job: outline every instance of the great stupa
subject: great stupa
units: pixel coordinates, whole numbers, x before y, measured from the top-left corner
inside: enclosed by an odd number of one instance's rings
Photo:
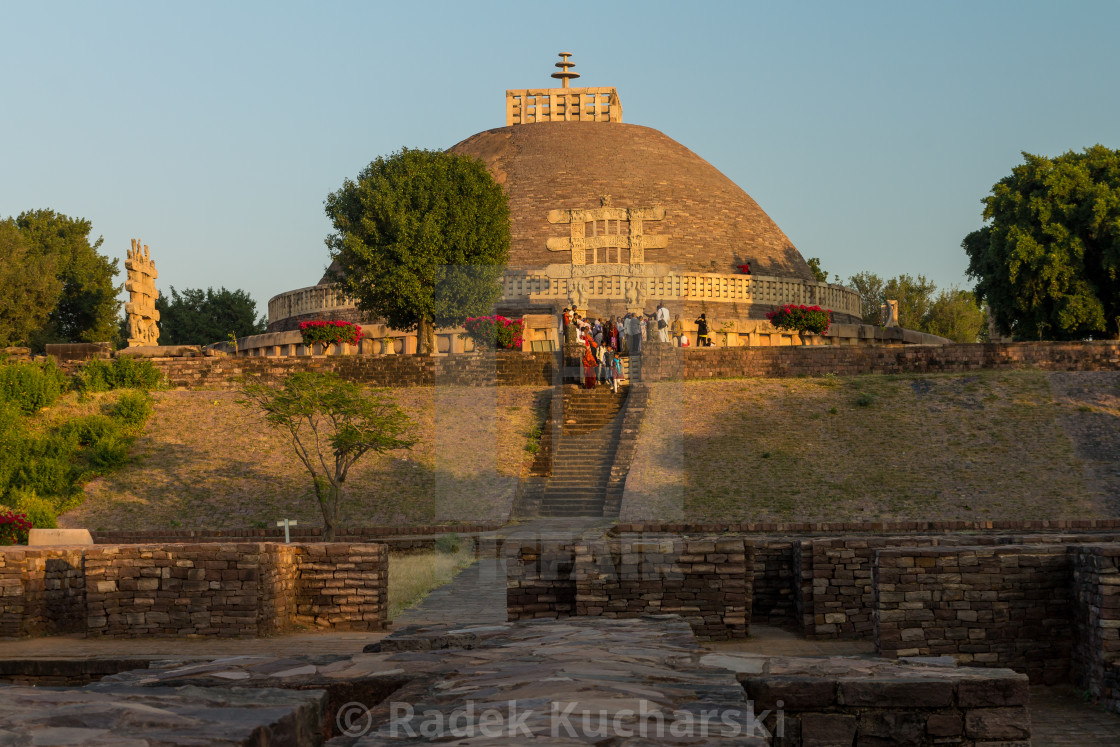
[[[473,135],[450,148],[452,152],[472,155],[483,161],[508,195],[511,217],[511,253],[496,311],[508,316],[557,312],[567,306],[597,316],[637,311],[651,312],[660,301],[687,320],[703,312],[718,320],[764,320],[766,311],[788,303],[818,304],[833,311],[834,323],[858,323],[861,312],[859,295],[846,287],[818,282],[794,244],[749,195],[716,168],[675,140],[652,128],[622,123],[622,104],[614,87],[571,87],[570,82],[579,76],[565,52],[552,76],[560,80],[560,88],[506,90],[506,126]],[[361,319],[352,302],[323,278],[317,285],[280,294],[269,300],[269,331],[293,330],[304,319]]]

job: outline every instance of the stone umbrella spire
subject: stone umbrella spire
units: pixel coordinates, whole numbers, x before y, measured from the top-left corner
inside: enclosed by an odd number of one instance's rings
[[[562,88],[569,88],[570,79],[579,78],[580,74],[569,70],[576,65],[568,60],[572,53],[558,53],[561,58],[561,62],[555,63],[555,67],[561,68],[561,71],[551,74],[551,77],[561,80]]]

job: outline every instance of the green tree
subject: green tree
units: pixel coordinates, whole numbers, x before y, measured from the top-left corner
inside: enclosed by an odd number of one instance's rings
[[[55,270],[55,258],[32,253],[13,219],[0,221],[0,346],[19,345],[25,344],[33,334],[42,328],[57,303],[63,285]]]
[[[382,390],[370,390],[326,373],[294,373],[280,385],[259,380],[244,382],[242,405],[263,411],[269,427],[288,433],[297,456],[312,478],[315,496],[323,515],[325,541],[333,541],[340,520],[346,479],[352,466],[368,452],[383,453],[399,449],[409,449],[416,441],[411,435],[411,421]]]
[[[112,283],[119,272],[116,259],[111,260],[97,252],[104,240],[100,237],[91,245],[89,238],[92,225],[87,219],[73,218],[48,209],[23,212],[15,220],[33,255],[53,260],[62,288],[55,305],[44,325],[32,338],[37,348],[48,342],[86,342],[113,341],[117,333],[117,322],[120,306],[117,295],[121,287]]]
[[[885,298],[898,301],[900,326],[908,329],[923,330],[937,287],[923,275],[914,277],[904,274],[887,281],[883,290]]]
[[[819,258],[814,257],[807,260],[807,263],[817,282],[827,283],[828,273],[821,269]]]
[[[203,345],[228,339],[231,332],[238,337],[264,333],[266,327],[265,320],[257,318],[256,303],[248,293],[242,290],[230,291],[223,287],[215,292],[212,288],[202,289],[185,289],[180,293],[172,285],[169,296],[161,294],[156,301],[156,308],[160,313],[160,343],[171,345]]]
[[[1114,336],[1120,333],[1120,151],[1097,145],[1078,153],[1071,151],[1053,158],[1023,153],[1024,163],[1013,168],[1012,173],[993,186],[991,194],[983,199],[985,226],[967,235],[961,244],[969,259],[968,275],[976,279],[975,296],[989,305],[997,327],[1019,339],[1076,339],[1091,336]]]
[[[480,161],[462,155],[406,148],[386,158],[378,157],[354,181],[346,180],[341,188],[328,196],[324,207],[336,230],[327,239],[337,280],[363,311],[384,319],[392,328],[420,331],[419,353],[432,353],[432,326],[458,326],[468,317],[487,314],[500,295],[500,279],[510,251],[509,211],[505,194]]]
[[[862,318],[863,323],[878,325],[881,320],[881,306],[885,303],[886,297],[884,292],[885,286],[883,279],[876,274],[864,271],[850,277],[847,284],[861,296]]]
[[[936,335],[961,343],[977,343],[986,331],[986,314],[977,302],[973,293],[955,288],[941,290],[931,303],[921,330]]]

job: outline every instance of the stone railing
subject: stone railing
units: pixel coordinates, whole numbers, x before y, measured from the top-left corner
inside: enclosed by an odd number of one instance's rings
[[[502,280],[502,305],[517,307],[552,305],[556,310],[571,305],[571,296],[580,292],[592,307],[599,302],[652,308],[658,300],[670,305],[695,304],[756,304],[768,307],[789,304],[819,305],[833,311],[837,322],[857,319],[862,315],[861,297],[853,290],[842,286],[781,277],[735,274],[666,272],[665,266],[588,265],[579,267],[578,276],[564,277],[551,270],[508,269]],[[320,316],[337,312],[340,318],[350,318],[356,311],[353,299],[331,286],[323,285],[293,290],[273,297],[268,304],[270,329],[275,329],[287,318]],[[719,310],[711,312],[718,321]]]
[[[323,355],[378,355],[413,354],[417,352],[418,342],[417,332],[395,330],[383,324],[363,324],[362,329],[363,338],[358,345],[342,344],[304,344],[300,331],[274,332],[240,338],[235,342],[221,342],[208,346],[209,349],[233,355],[277,357]],[[522,352],[547,352],[557,349],[558,331],[553,315],[527,315],[522,318],[524,325]],[[437,329],[435,333],[436,355],[442,355],[473,352],[475,348],[472,339],[460,337],[466,333],[463,327]]]
[[[771,306],[790,304],[820,305],[835,312],[857,318],[862,314],[861,298],[857,292],[846,287],[791,278],[755,275],[703,273],[632,274],[621,265],[590,265],[580,270],[587,273],[574,277],[558,277],[547,271],[507,271],[503,279],[503,304],[552,302],[558,308],[567,305],[570,296],[578,287],[583,289],[592,306],[596,300],[627,302],[635,301],[644,306],[650,302],[663,301],[669,304],[687,302],[757,304]]]
[[[350,310],[356,307],[354,300],[332,285],[317,285],[284,292],[273,297],[268,302],[269,322],[274,324],[277,320],[311,314],[328,312],[334,310]]]

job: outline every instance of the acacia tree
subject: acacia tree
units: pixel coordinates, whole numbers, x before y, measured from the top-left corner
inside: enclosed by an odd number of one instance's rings
[[[357,181],[346,180],[341,188],[328,196],[324,207],[336,230],[327,239],[335,279],[363,311],[383,319],[392,327],[404,330],[418,329],[421,342],[417,352],[433,353],[433,326],[459,326],[467,317],[487,314],[500,295],[499,281],[508,258],[510,243],[509,210],[505,194],[480,161],[465,155],[406,148],[385,158],[380,156],[359,174]]]
[[[1120,151],[1097,145],[1078,153],[1071,151],[1053,158],[1022,153],[1025,162],[1013,168],[1012,173],[993,186],[991,194],[983,199],[985,226],[967,235],[961,245],[969,257],[968,275],[976,279],[975,296],[988,304],[997,327],[1019,339],[1075,339],[1090,336],[1114,336],[1120,333]]]
[[[297,456],[312,478],[315,497],[323,515],[325,541],[333,541],[341,516],[345,483],[352,466],[369,452],[382,453],[399,449],[409,449],[416,441],[411,435],[411,420],[380,390],[371,390],[341,379],[333,374],[301,372],[290,375],[281,386],[261,380],[243,382],[241,405],[263,411],[268,426],[288,434]]]

